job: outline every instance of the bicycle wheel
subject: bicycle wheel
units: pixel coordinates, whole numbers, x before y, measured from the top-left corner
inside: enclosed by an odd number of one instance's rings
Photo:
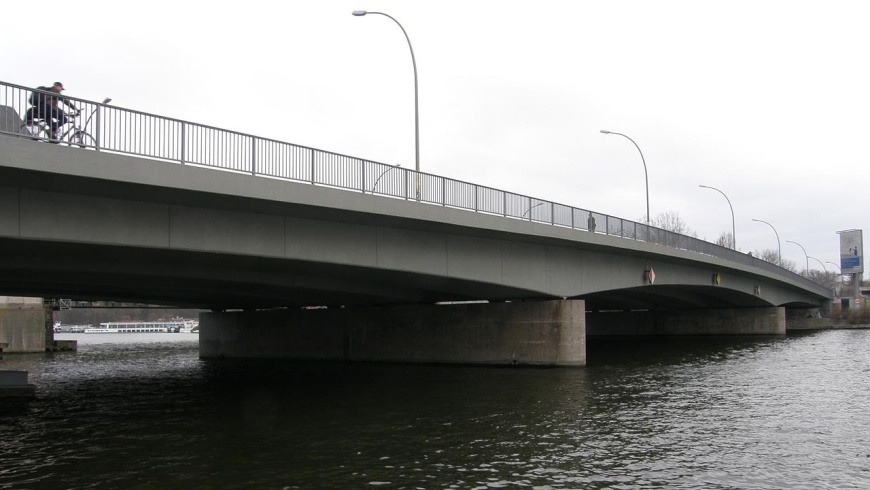
[[[88,147],[95,147],[96,145],[95,139],[90,135],[83,131],[74,131],[69,137],[68,141],[71,146],[78,146],[83,148]]]

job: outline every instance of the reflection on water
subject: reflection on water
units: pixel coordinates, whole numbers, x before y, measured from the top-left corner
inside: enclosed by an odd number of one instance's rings
[[[870,419],[867,414],[870,331],[828,331],[783,338],[717,338],[589,342],[587,369],[522,369],[443,366],[369,365],[198,360],[196,336],[153,334],[99,339],[78,334],[79,352],[5,357],[1,369],[27,369],[39,395],[36,400],[0,412],[0,488],[536,488],[866,488],[870,483]]]

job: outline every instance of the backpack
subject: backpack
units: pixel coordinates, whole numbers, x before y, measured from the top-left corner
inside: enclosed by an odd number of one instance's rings
[[[39,86],[36,90],[32,92],[29,98],[29,103],[35,106],[40,104],[44,102],[45,98],[45,94],[39,92],[46,92],[50,90],[49,87]]]

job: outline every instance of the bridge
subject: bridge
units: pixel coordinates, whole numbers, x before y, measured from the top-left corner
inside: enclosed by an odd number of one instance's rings
[[[251,356],[420,361],[582,365],[585,361],[585,334],[785,333],[785,309],[828,307],[832,292],[774,264],[707,242],[589,210],[357,158],[73,98],[73,102],[94,115],[89,138],[74,146],[42,141],[20,126],[28,88],[0,83],[0,295],[148,302],[214,310],[202,317],[201,356]],[[461,343],[477,346],[473,353]]]

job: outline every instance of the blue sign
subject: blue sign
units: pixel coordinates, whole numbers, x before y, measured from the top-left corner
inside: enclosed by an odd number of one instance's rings
[[[861,269],[861,257],[855,256],[849,257],[841,257],[841,269]]]

